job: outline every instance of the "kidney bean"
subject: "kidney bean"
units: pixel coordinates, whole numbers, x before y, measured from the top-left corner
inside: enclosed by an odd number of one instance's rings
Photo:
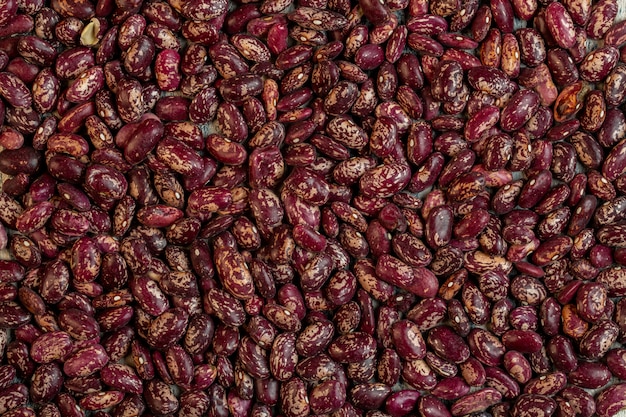
[[[537,415],[546,416],[552,415],[556,409],[556,402],[551,398],[543,395],[527,394],[523,394],[517,398],[511,410],[511,415],[516,416],[520,416],[528,415],[528,413],[537,413]]]
[[[417,391],[407,390],[402,390],[390,394],[385,401],[385,408],[388,413],[393,416],[399,416],[404,415],[417,406],[417,403],[420,397],[419,393]],[[430,398],[435,398],[431,396]]]
[[[599,321],[590,328],[588,333],[585,334],[581,340],[579,346],[581,355],[590,358],[596,358],[605,354],[608,350],[613,341],[617,338],[618,326],[610,321],[602,320]]]
[[[574,23],[572,17],[568,12],[568,10],[561,4],[547,7],[545,11],[545,18],[546,24],[557,44],[563,48],[569,48],[573,46],[575,42],[575,38]]]
[[[589,17],[586,23],[586,33],[590,38],[597,39],[603,36],[612,24],[617,13],[616,3],[612,1],[604,1],[598,3],[589,13]]]
[[[454,402],[450,410],[453,416],[457,416],[467,414],[469,413],[482,411],[495,404],[501,400],[502,396],[498,391],[492,388],[485,388],[463,396]]]
[[[388,386],[378,383],[368,383],[364,384],[359,384],[352,389],[350,393],[350,397],[354,405],[362,409],[379,409],[383,404],[388,395],[390,394],[391,390]]]
[[[557,399],[557,403],[560,408],[564,409],[570,408],[578,410],[579,414],[582,416],[590,416],[595,413],[596,407],[593,397],[588,393],[582,389],[574,386],[569,386],[562,391]],[[564,404],[566,402],[570,405]]]
[[[616,384],[602,391],[596,398],[596,411],[599,416],[609,416],[620,410],[623,406],[623,396],[624,384]]]
[[[31,356],[33,360],[39,363],[49,363],[55,360],[66,357],[71,351],[73,342],[67,333],[58,331],[60,332],[54,332],[46,333],[38,337],[33,343],[31,349]]]
[[[556,372],[543,375],[541,377],[530,380],[525,388],[525,392],[529,394],[544,395],[552,395],[562,390],[567,383],[567,376],[561,372]]]
[[[338,381],[330,380],[321,383],[312,390],[309,395],[310,406],[312,411],[319,414],[322,413],[331,413],[338,410],[342,406],[346,399],[346,390],[342,383]]]
[[[552,361],[558,369],[564,372],[570,372],[578,367],[578,361],[571,342],[567,337],[561,335],[557,335],[548,342],[547,351]]]
[[[296,417],[308,415],[310,409],[310,405],[304,382],[296,377],[282,385],[280,390],[281,394],[281,406],[284,411],[286,416],[291,417]]]
[[[616,49],[610,46],[607,46],[594,51],[587,55],[579,67],[581,78],[588,81],[592,81],[604,79],[616,65],[618,54]]]
[[[434,349],[437,354],[443,358],[451,361],[455,363],[461,363],[468,359],[470,352],[468,347],[465,343],[451,328],[444,326],[439,326],[430,330],[427,341],[430,347]],[[448,343],[454,343],[455,349],[452,351],[443,347],[452,345]]]
[[[536,66],[545,60],[546,52],[545,43],[541,35],[537,30],[530,28],[525,28],[516,32],[520,45],[521,58],[522,62],[530,66]]]
[[[518,396],[520,392],[519,386],[516,381],[499,368],[489,367],[486,370],[486,385],[496,389],[501,393],[504,398],[514,398]]]
[[[332,359],[343,363],[350,363],[359,362],[370,357],[375,353],[374,340],[370,335],[360,332],[356,332],[343,335],[336,339],[330,344],[328,352]]]
[[[471,354],[482,363],[489,366],[495,366],[500,364],[505,351],[505,347],[497,337],[488,331],[481,329],[472,329],[467,340]]]
[[[327,321],[317,321],[304,328],[295,341],[295,347],[300,355],[308,357],[321,353],[330,343],[334,334],[334,330],[331,322]]]
[[[626,99],[626,97],[619,87],[624,83],[625,70],[626,68],[622,65],[617,65],[611,72],[608,76],[606,80],[606,84],[604,98],[605,96],[607,104],[617,106],[623,103]]]
[[[577,369],[568,374],[568,381],[578,387],[594,389],[603,387],[608,383],[611,377],[611,373],[605,365],[599,363],[581,362]]]
[[[419,389],[430,390],[436,386],[437,382],[436,374],[433,371],[424,360],[420,359],[406,362],[402,370],[402,376],[407,383],[414,387]]]
[[[100,373],[104,383],[112,387],[124,392],[140,394],[144,391],[140,380],[131,367],[119,364],[109,364],[103,368]]]
[[[158,414],[174,413],[179,407],[179,401],[173,394],[170,387],[164,382],[158,379],[154,379],[147,382],[144,395],[146,402],[146,404],[151,411]]]
[[[81,377],[88,376],[103,368],[108,361],[108,356],[102,346],[96,344],[85,348],[84,348],[71,355],[65,362],[63,366],[63,370],[66,375],[72,377],[80,376]]]
[[[504,356],[504,360],[503,364],[508,373],[518,382],[523,384],[528,382],[531,378],[532,374],[531,366],[528,360],[520,353],[516,351],[508,351]],[[491,369],[498,369],[496,368],[488,368]]]

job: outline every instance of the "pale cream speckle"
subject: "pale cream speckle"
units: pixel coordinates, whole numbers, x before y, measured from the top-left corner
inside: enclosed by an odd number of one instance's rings
[[[500,47],[498,47],[500,46],[496,47],[496,54],[500,54]]]
[[[70,199],[70,195],[66,193],[62,195],[64,196],[63,197],[68,200]]]
[[[42,134],[44,130],[43,127],[39,127],[39,129],[37,131],[38,134]]]
[[[197,249],[195,249],[194,254],[195,256],[199,256],[200,255],[200,251]]]
[[[139,357],[138,360],[139,364],[143,365],[145,361],[144,361],[143,357]]]
[[[290,316],[291,314],[292,313],[288,310],[284,310],[284,314],[287,316]]]
[[[175,198],[178,199],[182,198],[181,197],[180,193],[178,192],[175,193]]]
[[[322,25],[322,21],[318,19],[315,20],[314,19],[312,23],[316,25]]]
[[[535,179],[534,179],[530,181],[529,185],[531,186],[535,185],[536,181]]]
[[[519,59],[519,52],[515,51],[514,55],[516,59]]]
[[[491,22],[490,21],[490,17],[488,16],[486,16],[485,21],[487,23]]]
[[[604,110],[602,110],[599,115],[600,118],[604,117],[605,113]]]
[[[113,299],[114,301],[118,301],[122,299],[121,298],[119,295],[116,295]]]
[[[300,39],[301,42],[304,42],[308,39],[304,36],[301,36]]]
[[[464,38],[460,36],[456,36],[455,39],[458,41],[462,41],[463,39]]]
[[[462,9],[459,13],[460,16],[464,16],[466,14],[466,10],[464,9]]]
[[[459,316],[455,316],[454,320],[455,322],[456,323],[460,323],[461,320],[460,320]]]
[[[552,257],[552,260],[557,260],[559,256],[560,255],[556,254]]]
[[[26,241],[24,242],[24,246],[29,247],[30,246],[30,242]]]
[[[125,219],[122,223],[122,227],[126,227],[128,223]]]
[[[321,60],[323,57],[323,55],[321,54],[319,54],[315,57],[319,60]]]
[[[455,284],[453,282],[449,282],[447,286],[450,288]]]
[[[298,80],[301,80],[304,76],[304,74],[303,73],[299,73],[297,77]]]
[[[609,181],[605,178],[602,178],[601,181],[602,183],[607,184],[608,182]]]
[[[183,272],[185,270],[181,267],[183,266],[178,266],[177,269],[179,272]]]

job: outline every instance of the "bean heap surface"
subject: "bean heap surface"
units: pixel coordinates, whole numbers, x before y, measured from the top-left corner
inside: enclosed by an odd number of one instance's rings
[[[626,77],[626,25],[617,0],[265,0],[0,0],[0,255],[0,417],[270,417],[458,417],[611,417],[626,407]]]

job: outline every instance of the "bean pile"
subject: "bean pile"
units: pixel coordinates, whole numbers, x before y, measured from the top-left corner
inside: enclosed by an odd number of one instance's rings
[[[618,18],[619,0],[236,0],[0,0],[0,172],[5,176],[0,199],[0,417],[224,417],[231,416],[426,417],[610,417],[626,406],[626,203],[626,21]]]

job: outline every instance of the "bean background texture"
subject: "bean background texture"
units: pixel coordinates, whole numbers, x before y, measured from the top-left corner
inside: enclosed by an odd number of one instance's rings
[[[626,409],[626,135],[626,5],[617,0],[0,0],[0,417],[154,417],[225,416],[434,417],[611,417]]]

